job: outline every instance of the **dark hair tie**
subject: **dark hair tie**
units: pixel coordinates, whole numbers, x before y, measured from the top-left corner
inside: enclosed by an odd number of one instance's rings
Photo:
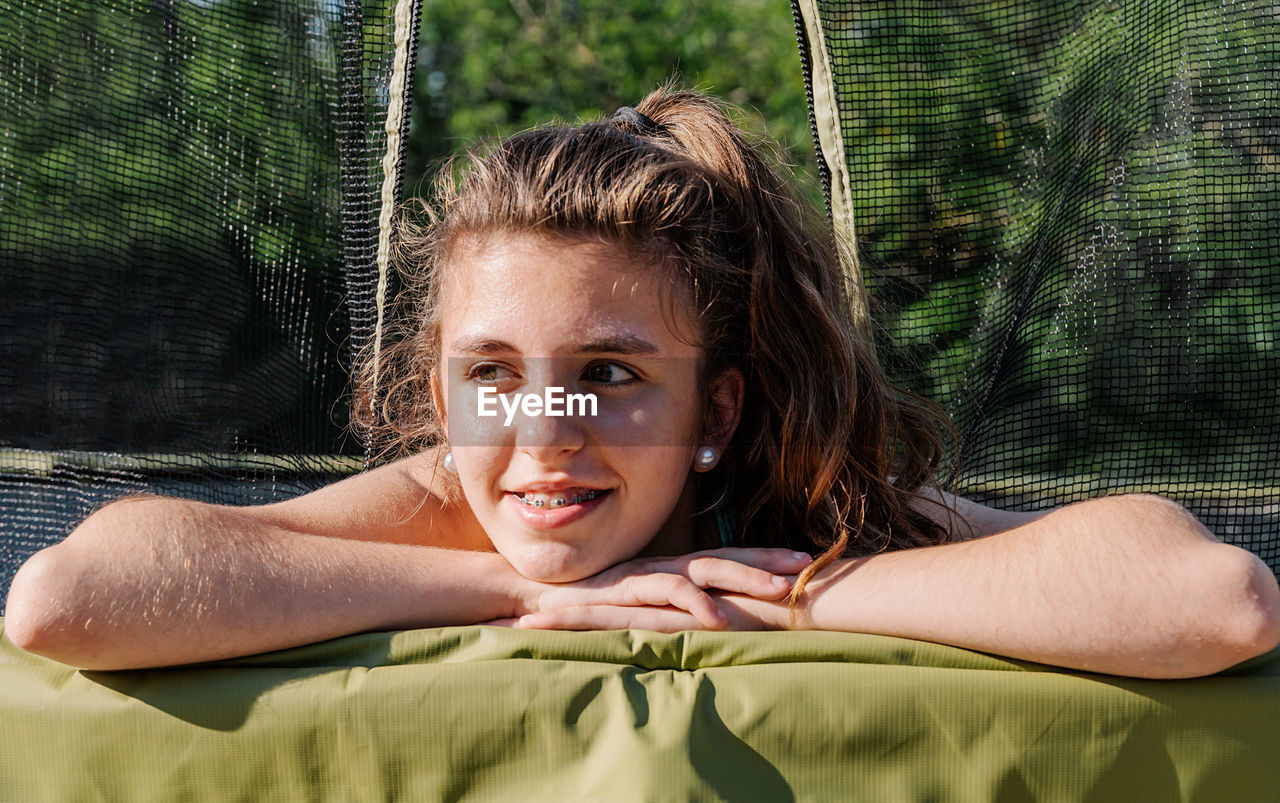
[[[622,106],[612,115],[611,122],[618,125],[625,124],[634,129],[636,133],[646,136],[664,135],[668,132],[662,125],[630,106]]]

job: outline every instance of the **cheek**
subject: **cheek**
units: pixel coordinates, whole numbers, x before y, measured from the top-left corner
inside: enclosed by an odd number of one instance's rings
[[[458,374],[465,372],[465,361],[451,360],[447,362],[446,369],[449,373],[443,388],[445,409],[447,413],[447,439],[453,447],[499,447],[511,440],[512,430],[509,425],[510,414],[495,393],[481,393],[476,386],[458,378]]]
[[[594,444],[611,447],[687,448],[691,454],[703,437],[703,409],[690,378],[688,387],[669,381],[623,398],[598,397],[598,415],[582,420]]]
[[[467,500],[475,509],[475,502],[488,500],[496,480],[500,476],[505,466],[504,455],[510,451],[501,447],[451,445],[459,480]]]
[[[619,458],[627,467],[626,476],[632,514],[644,522],[650,536],[656,534],[656,528],[666,521],[674,509],[688,481],[690,470],[689,447],[681,445],[676,446],[646,447],[626,450],[627,454]]]

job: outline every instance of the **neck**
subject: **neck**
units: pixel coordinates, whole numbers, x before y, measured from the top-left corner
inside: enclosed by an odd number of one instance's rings
[[[672,512],[654,537],[640,554],[646,556],[675,556],[687,554],[696,550],[699,543],[706,540],[698,537],[694,515],[695,509],[695,484],[692,475],[684,488]]]

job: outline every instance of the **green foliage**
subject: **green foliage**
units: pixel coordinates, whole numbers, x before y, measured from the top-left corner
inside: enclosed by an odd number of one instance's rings
[[[1280,283],[1274,268],[1280,253],[1280,140],[1276,138],[1273,78],[1280,67],[1280,18],[1251,4],[1159,0],[1143,3],[1012,1],[995,3],[829,4],[828,33],[848,68],[841,107],[868,280],[878,304],[882,357],[901,381],[946,403],[960,428],[965,461],[970,470],[1091,472],[1105,469],[1124,475],[1192,475],[1220,471],[1255,472],[1258,444],[1277,442],[1280,401],[1273,386],[1280,369],[1275,339]]]
[[[0,31],[0,89],[22,106],[3,122],[8,146],[0,151],[0,171],[10,191],[3,200],[6,237],[28,249],[54,248],[73,240],[88,250],[125,248],[130,241],[169,236],[213,248],[227,231],[241,237],[262,263],[273,266],[334,253],[336,217],[323,226],[294,227],[290,221],[314,221],[316,211],[337,210],[338,185],[333,130],[325,124],[338,68],[334,49],[310,48],[298,59],[307,28],[323,18],[281,6],[238,0],[196,4],[176,0],[160,3],[136,1],[116,5],[19,6]],[[209,218],[222,216],[221,226],[208,226]]]
[[[0,316],[8,361],[0,370],[0,440],[25,446],[140,449],[241,448],[274,427],[270,448],[287,448],[277,433],[299,433],[319,417],[342,419],[339,354],[350,343],[342,304],[344,238],[361,239],[362,190],[380,188],[392,0],[365,0],[359,20],[343,19],[347,5],[329,0],[119,0],[108,4],[55,0],[0,2],[6,20],[0,28]],[[748,123],[763,132],[762,118],[781,122],[770,134],[796,147],[797,162],[811,141],[789,5],[783,0],[750,0],[692,5],[670,2],[426,0],[418,68],[414,172],[463,143],[560,118],[595,116],[634,101],[676,73],[751,109]],[[364,109],[353,112],[344,91],[342,69],[362,69]],[[340,176],[339,154],[357,157]],[[354,43],[343,34],[358,25]]]
[[[424,191],[421,178],[435,161],[482,138],[502,136],[556,120],[598,119],[620,106],[632,104],[675,75],[682,85],[702,87],[748,110],[747,126],[782,143],[792,163],[811,164],[812,139],[790,6],[786,0],[706,0],[696,3],[638,0],[428,0],[423,11],[415,86],[416,98],[406,184],[409,195]]]
[[[183,449],[254,448],[262,437],[270,449],[336,449],[340,414],[328,419],[345,380],[338,363],[339,341],[324,330],[337,319],[342,249],[337,123],[342,39],[332,3],[247,0],[119,0],[110,4],[46,0],[3,4],[6,23],[0,27],[0,324],[8,358],[0,369],[0,441],[43,448]],[[389,4],[380,0],[369,7],[384,18]]]
[[[1280,19],[1265,5],[1215,0],[1003,0],[978,4],[913,0],[895,3],[826,2],[826,32],[847,70],[839,87],[863,259],[880,331],[879,354],[901,382],[943,401],[955,414],[968,464],[974,470],[1092,472],[1106,466],[1106,453],[1144,455],[1125,471],[1183,473],[1248,463],[1259,450],[1275,446],[1280,399],[1273,386],[1280,371],[1280,150],[1274,80],[1280,72]],[[194,294],[215,268],[247,316],[254,303],[306,322],[316,343],[327,312],[264,300],[263,286],[284,298],[341,269],[336,113],[343,45],[336,4],[253,0],[119,0],[110,4],[47,0],[7,7],[0,46],[0,258],[16,277],[29,265],[63,264],[62,284],[82,288],[88,310],[121,306],[93,283],[109,277],[122,298],[149,268],[123,269],[138,257],[190,260]],[[746,108],[746,126],[783,144],[785,159],[807,168],[812,143],[790,8],[786,0],[426,0],[422,16],[406,194],[422,193],[430,165],[467,144],[556,120],[594,119],[637,99],[674,76]],[[219,379],[227,344],[211,322],[138,335],[159,351],[180,340],[207,351],[205,374]],[[391,0],[366,8],[366,49],[380,49],[373,31],[389,17]],[[148,306],[135,300],[132,313],[101,316],[122,333]],[[378,103],[370,102],[366,147],[379,148]],[[15,280],[2,290],[45,294],[44,278]],[[42,365],[50,337],[31,339],[30,365]],[[371,102],[383,87],[370,67]]]

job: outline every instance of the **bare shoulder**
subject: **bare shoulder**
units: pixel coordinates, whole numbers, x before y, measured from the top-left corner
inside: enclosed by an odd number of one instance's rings
[[[922,489],[915,504],[917,508],[943,527],[955,541],[972,540],[1019,527],[1043,516],[1046,512],[1024,512],[1003,510],[978,503],[965,498],[930,488]]]
[[[464,549],[491,549],[488,540],[442,464],[443,450],[431,449],[369,470],[307,494],[282,502],[244,510],[246,514],[266,523],[297,531],[342,538]]]

